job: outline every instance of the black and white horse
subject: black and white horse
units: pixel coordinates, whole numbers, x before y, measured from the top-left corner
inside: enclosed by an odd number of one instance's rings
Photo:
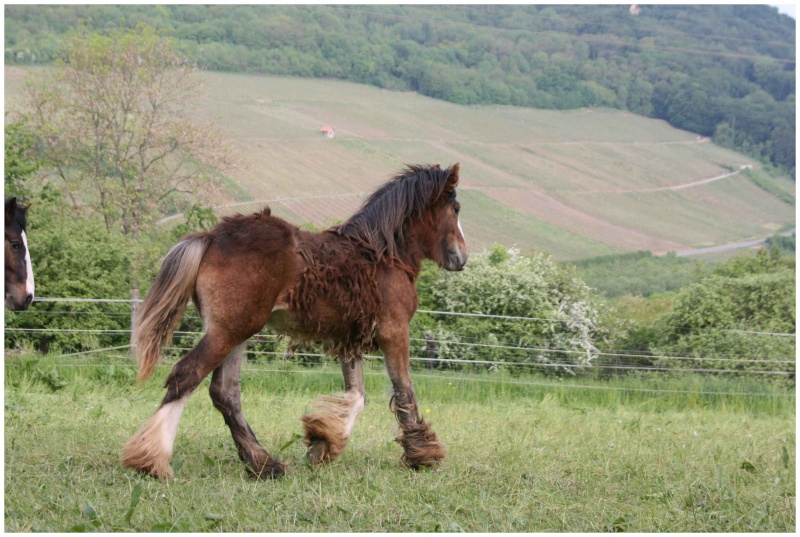
[[[16,197],[10,197],[5,202],[5,306],[13,311],[24,310],[32,303],[34,295],[34,281],[26,234],[26,217],[29,206],[18,204]]]

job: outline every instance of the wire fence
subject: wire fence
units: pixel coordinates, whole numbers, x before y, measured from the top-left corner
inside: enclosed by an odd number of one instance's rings
[[[788,378],[793,385],[796,361],[793,350],[795,334],[752,330],[719,330],[740,337],[765,338],[779,338],[790,344],[791,353],[755,358],[747,354],[729,354],[692,356],[596,348],[590,360],[581,362],[586,350],[533,345],[468,338],[443,338],[431,336],[412,324],[411,353],[410,359],[416,370],[436,370],[439,375],[463,372],[479,372],[505,370],[527,372],[568,374],[573,376],[590,373],[609,376],[633,372],[640,374],[688,373],[725,376],[729,375]],[[32,337],[89,337],[94,344],[92,348],[55,354],[53,358],[60,359],[125,352],[130,357],[130,318],[135,308],[130,306],[142,301],[129,299],[37,298],[30,309],[16,314],[22,317],[40,315],[70,319],[69,327],[6,326],[6,343],[14,334]],[[247,348],[248,363],[253,371],[279,371],[284,369],[253,369],[252,364],[290,364],[314,368],[331,360],[319,347],[295,349],[278,334],[260,333],[250,339]],[[190,350],[203,334],[199,316],[190,309],[184,319],[195,329],[177,329],[174,334],[174,344],[164,348],[165,355],[175,360]],[[545,323],[564,322],[559,319],[426,310],[418,310],[419,314],[435,317],[461,317],[468,320],[488,319],[517,323]],[[51,310],[37,309],[37,304],[92,304],[96,307],[107,305],[114,309],[73,309],[61,307]],[[110,320],[118,327],[100,328],[81,328],[81,317]],[[364,355],[368,360],[383,361],[383,355],[378,353]],[[451,357],[469,350],[469,358]],[[521,384],[543,385],[533,381],[513,381]],[[439,354],[442,348],[450,349],[446,356]],[[663,390],[668,393],[680,393],[680,390]],[[650,392],[661,391],[656,389],[641,389]],[[134,366],[132,362],[120,364]]]
[[[765,371],[753,370],[645,366],[621,363],[611,364],[596,359],[590,363],[575,363],[563,362],[541,363],[525,361],[501,360],[481,360],[410,356],[411,361],[445,364],[480,364],[490,366],[506,365],[511,366],[552,368],[557,367],[630,370],[653,371],[677,371],[705,373],[732,373],[793,375],[796,360],[782,359],[755,359],[726,357],[658,355],[650,354],[633,354],[618,352],[597,352],[594,356],[601,358],[685,361],[702,364],[704,362],[720,362],[732,364],[783,364],[790,370],[782,371]],[[456,346],[506,350],[514,350],[532,353],[571,354],[581,354],[585,351],[524,346],[515,346],[434,339],[410,338],[410,341],[428,344],[444,344]],[[130,337],[131,329],[22,328],[8,327],[5,331],[13,333],[44,334],[123,334]],[[327,355],[321,353],[301,353],[286,351],[261,351],[249,349],[247,354],[255,356],[302,356],[323,358]],[[174,336],[189,336],[202,337],[203,331],[175,331]],[[57,355],[62,357],[103,351],[107,348]],[[261,334],[256,342],[265,342],[264,338],[273,337],[276,344],[282,336]],[[171,346],[163,350],[187,352],[192,348]],[[366,354],[365,358],[382,359],[381,355]],[[116,349],[130,347],[130,345],[110,347]]]
[[[678,361],[707,362],[757,363],[762,364],[796,364],[796,359],[788,359],[789,357],[782,359],[753,359],[732,357],[728,355],[716,356],[689,356],[641,354],[620,351],[616,352],[606,352],[600,351],[593,354],[598,357],[626,358],[665,359]],[[443,344],[456,346],[544,353],[573,354],[582,354],[586,351],[565,349],[543,348],[543,347],[482,343],[432,338],[420,338],[410,337],[411,342]],[[14,333],[69,334],[131,334],[131,329],[89,329],[67,328],[29,328],[7,327],[5,331]],[[276,334],[258,334],[251,339],[256,342],[277,342],[283,337]],[[412,357],[412,360],[430,360],[440,362],[478,362],[490,364],[496,362],[488,361]],[[175,330],[174,336],[192,336],[201,337],[204,333],[200,331],[187,331]],[[537,365],[524,362],[516,362],[500,361],[496,363],[516,365]],[[277,352],[259,352],[251,349],[249,352],[256,355],[285,354]],[[187,351],[191,348],[170,347],[166,349]],[[594,364],[574,364],[585,366],[591,366]],[[323,354],[316,354],[313,356],[323,356]],[[552,366],[557,364],[543,364]]]
[[[460,382],[473,382],[549,388],[621,392],[651,394],[674,394],[712,396],[759,397],[795,398],[795,391],[775,392],[728,391],[710,390],[668,389],[606,385],[597,385],[549,382],[520,379],[496,378],[484,376],[479,377],[457,376],[445,373],[429,374],[415,372],[414,379],[425,378],[436,380],[450,380]],[[271,364],[259,364],[244,365],[240,370],[244,372],[257,373],[290,374],[294,375],[311,374],[328,374],[336,376],[342,375],[337,368],[322,368],[318,367],[302,369],[289,369],[285,367],[277,367],[273,362],[272,367],[264,367]],[[78,363],[64,363],[60,367],[81,368],[136,368],[135,364],[128,362],[123,362],[118,364]],[[83,352],[64,356],[73,356],[77,354],[100,353],[105,353],[118,349],[118,347]],[[363,376],[384,376],[383,372],[371,370],[367,367],[363,372]],[[159,368],[166,368],[173,367],[174,363],[166,362],[155,366]],[[299,365],[320,366],[318,363],[296,363],[292,365]]]

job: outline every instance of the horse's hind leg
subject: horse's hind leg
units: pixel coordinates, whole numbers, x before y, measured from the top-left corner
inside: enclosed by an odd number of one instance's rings
[[[300,417],[304,423],[305,435],[305,442],[308,447],[307,458],[311,463],[316,464],[333,461],[342,453],[348,444],[351,432],[357,417],[365,407],[366,399],[366,393],[363,380],[362,360],[359,356],[347,360],[340,358],[341,365],[344,377],[345,393],[338,397],[321,396],[316,400],[314,412]]]
[[[146,424],[130,439],[121,452],[120,461],[122,466],[133,468],[141,473],[161,479],[171,478],[173,474],[169,464],[171,457],[179,420],[188,398],[204,378],[222,362],[239,342],[231,342],[227,336],[211,329],[201,340],[199,344],[181,359],[173,368],[165,383],[167,392],[159,408]]]
[[[285,466],[267,452],[259,443],[255,435],[244,418],[241,408],[240,371],[245,345],[241,344],[232,351],[222,364],[214,370],[209,391],[213,404],[222,414],[225,422],[229,427],[240,457],[245,464],[249,474],[254,478],[279,477],[285,473]]]

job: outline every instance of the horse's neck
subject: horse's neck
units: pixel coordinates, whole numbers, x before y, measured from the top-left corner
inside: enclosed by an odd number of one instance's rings
[[[397,260],[394,264],[408,275],[412,282],[415,283],[421,270],[423,260],[427,258],[419,242],[415,240],[409,240],[404,246],[400,255],[397,256]]]

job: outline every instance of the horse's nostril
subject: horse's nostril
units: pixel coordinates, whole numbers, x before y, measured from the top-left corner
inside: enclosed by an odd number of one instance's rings
[[[25,299],[23,306],[23,309],[27,308],[32,302],[33,298],[33,296],[32,294],[28,294]]]

